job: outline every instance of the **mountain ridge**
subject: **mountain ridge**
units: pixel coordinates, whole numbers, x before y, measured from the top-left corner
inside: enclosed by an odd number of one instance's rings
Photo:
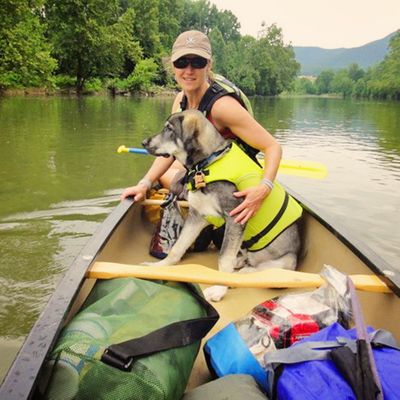
[[[296,60],[301,64],[301,68],[300,75],[318,75],[322,70],[329,69],[336,70],[344,68],[353,63],[357,63],[361,67],[365,69],[374,65],[382,61],[387,53],[390,40],[398,31],[395,31],[381,39],[379,39],[358,47],[348,48],[327,49],[315,46],[293,46]]]

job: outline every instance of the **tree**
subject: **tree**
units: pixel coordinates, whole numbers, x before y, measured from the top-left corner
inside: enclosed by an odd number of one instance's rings
[[[300,66],[295,59],[293,48],[284,44],[283,41],[282,30],[274,24],[269,27],[261,29],[259,37],[253,50],[252,58],[249,63],[257,68],[260,76],[256,89],[257,94],[266,95],[276,95],[285,90],[289,89],[299,70]]]
[[[184,0],[184,10],[182,22],[182,31],[196,29],[208,35],[215,29],[219,30],[225,42],[240,40],[240,32],[239,34],[240,24],[235,16],[231,11],[227,10],[219,11],[215,5],[211,5],[209,1],[203,0],[198,0],[194,1],[188,0]]]
[[[240,23],[238,22],[237,18],[231,11],[227,10],[219,11],[214,7],[211,9],[211,13],[210,17],[212,26],[211,33],[214,29],[218,29],[222,36],[225,42],[236,42],[240,39],[240,35],[239,31],[240,27]]]
[[[0,87],[6,88],[11,87],[21,86],[25,87],[30,86],[45,86],[50,83],[52,74],[57,65],[56,61],[50,55],[51,48],[46,41],[44,34],[44,26],[40,23],[39,14],[41,7],[41,1],[15,0],[3,0],[0,12]]]
[[[365,76],[365,72],[362,68],[361,69],[357,63],[352,63],[348,68],[348,75],[351,80],[355,82],[356,82]]]
[[[332,91],[336,93],[340,93],[344,96],[342,97],[347,97],[351,95],[353,91],[353,87],[354,83],[350,78],[348,75],[348,71],[346,69],[342,69],[336,73],[333,79],[332,78],[331,87]]]
[[[184,0],[161,0],[159,3],[159,27],[158,29],[163,53],[169,54],[171,50],[173,44],[176,38],[181,32],[181,22],[183,17],[184,7]]]
[[[316,86],[310,79],[302,77],[295,80],[294,85],[293,91],[296,93],[303,94],[316,94],[317,90]]]
[[[134,19],[132,27],[132,39],[138,42],[143,50],[143,58],[159,57],[161,52],[161,48],[159,26],[159,0],[127,0],[128,9],[133,9],[137,18]]]
[[[71,75],[76,77],[76,87],[78,92],[82,91],[85,81],[90,77],[102,77],[118,75],[122,70],[126,57],[134,62],[141,57],[141,50],[138,43],[134,41],[130,33],[130,29],[136,14],[131,10],[127,10],[123,16],[119,17],[118,0],[47,0],[46,7],[46,17],[49,26],[48,35],[54,46],[54,53],[59,63],[59,72]]]
[[[391,40],[389,44],[389,52],[383,61],[375,68],[371,71],[370,78],[367,82],[367,87],[372,96],[376,97],[387,98],[387,97],[400,100],[400,30]]]
[[[325,70],[321,71],[321,72],[317,78],[315,83],[317,88],[317,92],[318,94],[329,93],[331,92],[331,84],[335,74],[334,71],[329,69],[330,70]]]
[[[210,21],[211,9],[210,2],[205,0],[184,0],[184,8],[182,20],[181,25],[181,31],[192,30],[198,30],[208,35],[211,27],[211,19]],[[216,9],[216,5],[212,6]]]
[[[150,88],[158,77],[158,66],[153,59],[146,59],[140,61],[136,64],[135,68],[131,75],[128,76],[127,81],[127,86],[129,90],[133,92],[143,90],[149,90]]]

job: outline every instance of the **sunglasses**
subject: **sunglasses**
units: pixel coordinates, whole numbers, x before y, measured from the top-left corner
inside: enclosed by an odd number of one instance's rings
[[[202,57],[198,57],[190,58],[186,57],[182,57],[173,62],[174,67],[178,69],[183,69],[189,66],[190,64],[193,68],[197,69],[201,69],[203,68],[207,65],[208,61],[208,60]]]

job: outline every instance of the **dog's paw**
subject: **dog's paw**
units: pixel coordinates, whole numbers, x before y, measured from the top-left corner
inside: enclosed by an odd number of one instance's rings
[[[204,289],[206,290],[203,290],[204,297],[205,295],[206,300],[215,302],[219,302],[226,294],[228,290],[228,287],[224,286],[217,285]]]

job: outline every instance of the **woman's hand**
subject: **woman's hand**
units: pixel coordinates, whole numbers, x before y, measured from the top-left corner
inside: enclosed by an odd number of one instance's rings
[[[135,186],[129,187],[125,189],[122,193],[120,197],[121,201],[127,198],[128,197],[133,197],[134,201],[138,201],[146,199],[146,195],[148,188],[146,185],[138,184]]]
[[[232,194],[236,197],[245,197],[242,203],[230,212],[230,216],[236,216],[235,221],[236,223],[245,224],[258,210],[261,206],[262,202],[270,193],[271,189],[265,185],[261,184],[260,185],[251,187],[239,192],[235,192]]]

